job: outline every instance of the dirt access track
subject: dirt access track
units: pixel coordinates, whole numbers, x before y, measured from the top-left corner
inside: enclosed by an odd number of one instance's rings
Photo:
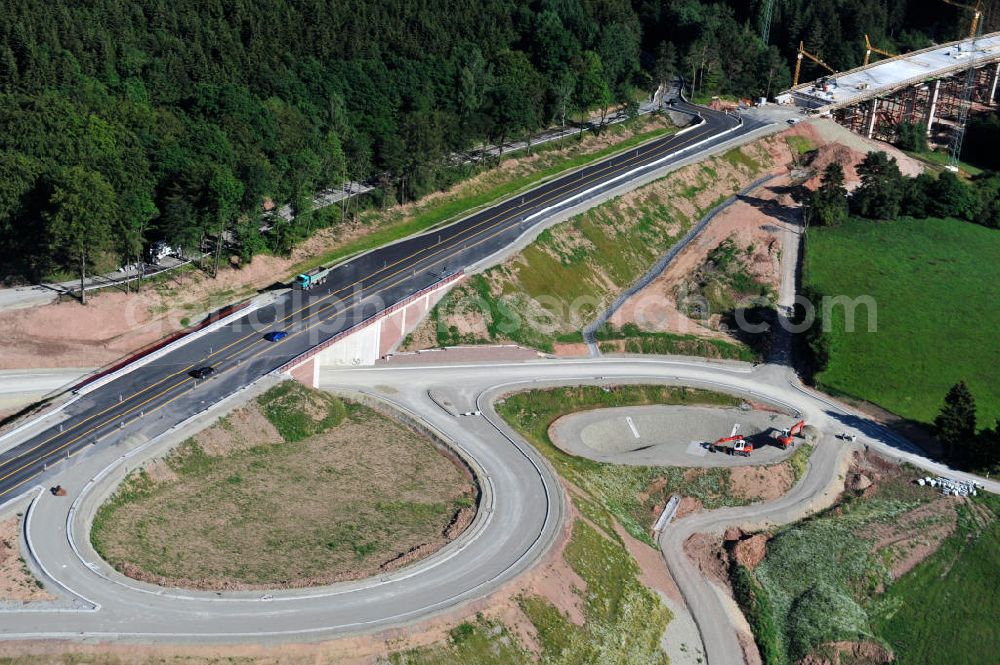
[[[764,142],[778,167],[772,171],[776,177],[750,194],[742,197],[716,216],[698,236],[647,286],[629,298],[609,321],[617,328],[627,323],[636,323],[642,330],[690,335],[711,339],[733,340],[731,336],[720,328],[718,313],[693,317],[683,295],[692,290],[691,277],[708,259],[710,253],[729,238],[740,248],[748,248],[747,271],[757,282],[768,285],[777,292],[781,283],[781,253],[786,243],[786,234],[800,232],[800,205],[791,197],[798,184],[810,189],[818,188],[821,171],[830,163],[839,163],[844,169],[846,187],[850,190],[858,186],[860,180],[856,169],[869,151],[884,151],[896,160],[902,172],[909,177],[923,172],[923,164],[890,145],[866,139],[828,119],[813,119],[801,123]]]

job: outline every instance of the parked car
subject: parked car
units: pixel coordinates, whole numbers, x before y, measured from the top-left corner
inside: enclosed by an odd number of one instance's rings
[[[215,368],[211,366],[204,366],[195,369],[190,372],[191,376],[196,379],[205,379],[211,377],[215,372]]]
[[[288,336],[288,331],[272,331],[267,333],[263,337],[263,339],[270,342],[276,342],[280,341]]]

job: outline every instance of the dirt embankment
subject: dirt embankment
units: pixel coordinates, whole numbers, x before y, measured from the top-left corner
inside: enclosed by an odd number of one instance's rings
[[[578,331],[653,264],[705,211],[773,167],[776,159],[787,161],[788,147],[766,138],[682,168],[654,182],[627,193],[544,232],[533,244],[482,274],[482,282],[467,281],[440,303],[432,316],[412,335],[405,349],[412,350],[438,345],[516,342],[538,346],[562,355],[580,350],[575,344],[558,341],[560,336]]]
[[[617,327],[634,322],[641,330],[689,335],[710,339],[732,340],[731,335],[720,325],[725,308],[734,302],[745,301],[755,287],[763,287],[777,293],[782,279],[781,260],[787,234],[799,233],[801,199],[807,191],[819,186],[819,173],[831,162],[844,166],[846,185],[852,190],[860,181],[856,169],[869,150],[883,150],[895,158],[904,174],[913,176],[923,171],[922,164],[888,145],[865,139],[830,121],[817,120],[803,123],[763,141],[776,166],[771,170],[777,177],[736,202],[714,218],[704,231],[651,284],[628,300],[610,321]],[[737,279],[725,279],[726,275],[719,275],[713,257],[726,242],[740,249],[743,255],[731,271]]]
[[[0,522],[0,603],[7,602],[28,602],[54,600],[54,596],[48,593],[36,580],[21,558],[18,545],[21,519],[14,517]]]

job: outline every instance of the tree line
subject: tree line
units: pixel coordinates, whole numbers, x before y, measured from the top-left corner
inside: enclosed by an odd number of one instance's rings
[[[446,186],[461,176],[447,156],[485,141],[499,142],[617,104],[634,109],[637,90],[647,91],[682,74],[695,95],[732,94],[763,97],[786,86],[798,39],[843,68],[859,62],[864,31],[901,45],[952,36],[960,27],[903,0],[873,3],[856,0],[777,0],[769,45],[759,39],[761,2],[697,0],[664,3],[641,0],[448,0],[359,2],[355,0],[90,0],[8,1],[0,31],[0,279],[40,278],[60,271],[135,262],[153,239],[189,249],[212,248],[207,239],[227,237],[244,261],[260,251],[285,252],[319,226],[340,223],[336,208],[315,215],[310,206],[314,191],[350,180],[375,181],[385,202],[407,201]],[[291,203],[296,219],[260,222],[264,201]]]

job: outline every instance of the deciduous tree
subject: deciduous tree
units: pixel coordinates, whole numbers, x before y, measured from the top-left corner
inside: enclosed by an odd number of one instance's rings
[[[81,303],[86,304],[85,280],[88,263],[95,254],[110,248],[112,223],[117,214],[114,190],[100,174],[78,166],[62,169],[51,177],[47,208],[44,214],[48,239],[54,250],[63,253],[78,266],[81,286]]]

